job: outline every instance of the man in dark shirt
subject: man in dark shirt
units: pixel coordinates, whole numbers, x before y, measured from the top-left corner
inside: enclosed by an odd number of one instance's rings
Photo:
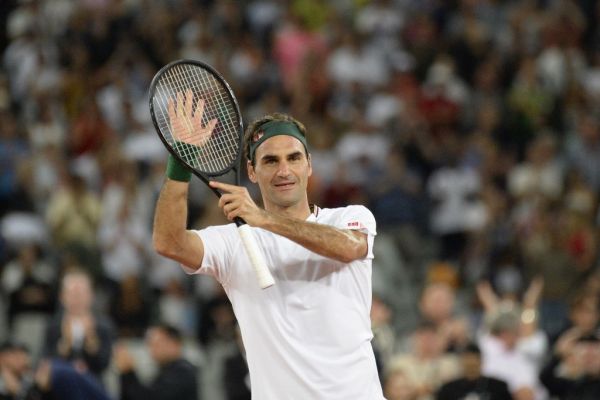
[[[553,356],[543,369],[540,376],[541,381],[551,394],[562,400],[595,400],[600,399],[600,338],[589,334],[575,326],[564,333],[557,341],[554,347]]]
[[[120,374],[121,400],[198,400],[197,378],[198,374],[196,367],[183,358],[183,340],[179,330],[167,324],[159,324],[148,329],[146,343],[151,357],[159,365],[159,371],[152,381],[147,385],[142,384],[134,371],[134,362],[132,356],[124,345],[115,346],[114,360]]]
[[[461,353],[461,361],[463,368],[463,377],[449,382],[441,386],[436,396],[436,400],[511,400],[512,398],[506,383],[500,380],[481,375],[481,354],[479,348],[474,344],[469,344]]]
[[[89,372],[99,379],[110,363],[114,332],[112,322],[105,316],[94,312],[93,307],[95,300],[92,278],[84,270],[70,270],[63,276],[60,291],[61,308],[55,317],[49,323],[46,330],[44,349],[44,358],[53,359],[61,359],[69,362],[81,373]]]

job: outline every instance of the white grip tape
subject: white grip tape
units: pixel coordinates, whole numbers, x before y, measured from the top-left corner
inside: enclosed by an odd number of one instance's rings
[[[260,287],[264,289],[271,286],[275,283],[268,267],[267,266],[263,256],[249,225],[245,224],[238,227],[240,235],[248,256],[255,271]]]

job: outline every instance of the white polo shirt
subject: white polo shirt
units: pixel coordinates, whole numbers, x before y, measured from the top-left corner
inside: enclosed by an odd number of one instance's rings
[[[548,395],[545,389],[539,381],[539,371],[535,364],[526,358],[525,355],[516,349],[508,349],[503,345],[501,341],[490,334],[486,333],[479,338],[479,344],[482,354],[482,373],[487,376],[499,379],[506,382],[511,392],[515,392],[523,388],[530,388],[534,393],[535,400],[548,400]]]
[[[361,205],[332,209],[319,209],[306,220],[343,229],[354,229],[368,234],[368,253],[365,258],[346,264],[316,254],[286,238],[259,228],[252,229],[276,282],[274,286],[264,290],[260,289],[235,225],[212,226],[196,232],[204,242],[205,252],[201,267],[197,272],[214,276],[220,281],[227,293],[240,326],[246,350],[251,380],[252,398],[258,400],[379,400],[383,397],[371,343],[372,335],[370,322],[372,250],[376,227],[375,219],[369,210]]]

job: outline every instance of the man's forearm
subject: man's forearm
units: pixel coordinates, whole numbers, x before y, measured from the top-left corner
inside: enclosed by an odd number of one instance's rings
[[[183,245],[184,238],[187,222],[187,202],[189,183],[179,182],[167,179],[164,184],[158,199],[155,212],[153,234],[153,243],[154,247],[159,254],[169,257],[179,252],[179,247]]]
[[[284,216],[269,213],[264,223],[259,227],[285,237],[320,255],[346,263],[363,258],[367,255],[368,248],[367,235],[356,231],[340,229],[331,226],[308,222]]]
[[[167,179],[161,191],[157,204],[155,214],[153,236],[153,244],[156,251],[160,254],[176,261],[190,268],[199,268],[203,258],[204,249],[202,241],[194,232],[187,230],[187,218],[188,208],[187,204],[188,188],[188,183]]]

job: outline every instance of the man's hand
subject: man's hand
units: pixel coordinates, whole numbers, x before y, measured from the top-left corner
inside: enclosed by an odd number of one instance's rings
[[[34,380],[39,389],[43,391],[48,391],[51,387],[51,362],[48,360],[41,360],[35,372]]]
[[[114,346],[113,354],[113,358],[116,369],[122,374],[132,371],[134,368],[134,359],[124,343],[119,343]]]
[[[219,200],[219,206],[228,220],[232,221],[237,217],[244,219],[248,225],[259,227],[263,224],[267,217],[267,212],[257,206],[251,197],[248,191],[245,187],[233,185],[214,181],[210,181],[210,186],[221,191],[222,195]]]
[[[8,366],[4,365],[0,365],[0,376],[4,382],[5,387],[11,395],[16,397],[19,393],[21,389],[21,383],[15,372],[12,371]]]
[[[182,93],[178,92],[176,102],[169,98],[168,105],[168,113],[172,134],[174,139],[195,146],[201,147],[209,140],[214,129],[217,123],[217,119],[212,119],[204,128],[202,125],[202,119],[205,103],[204,99],[198,99],[195,110],[193,110],[193,92],[187,89],[184,100]]]

